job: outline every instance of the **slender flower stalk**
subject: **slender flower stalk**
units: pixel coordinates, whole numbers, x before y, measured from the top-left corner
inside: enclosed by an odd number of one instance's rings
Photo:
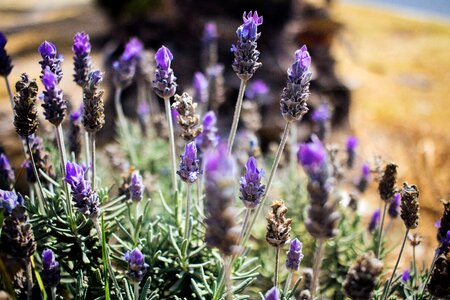
[[[240,114],[242,106],[243,98],[245,90],[247,84],[247,80],[242,80],[241,78],[241,82],[240,86],[237,100],[233,117],[233,120],[232,125],[230,131],[228,142],[228,155],[230,155],[232,151],[233,146],[239,121]]]
[[[310,288],[311,294],[311,299],[314,299],[314,294],[315,296],[319,283],[321,266],[324,250],[324,244],[325,240],[323,238],[319,238],[321,239],[318,239],[318,244],[314,259],[313,268],[313,275],[311,283],[311,290]]]
[[[33,155],[32,149],[30,144],[30,140],[28,137],[26,140],[26,143],[33,171],[33,172],[38,184],[40,196],[39,199],[40,199],[39,204],[42,213],[45,213],[46,211],[44,206],[44,202],[45,198],[43,187],[40,179],[39,174],[37,170],[35,161]]]
[[[8,79],[9,74],[10,74],[13,67],[11,60],[5,48],[5,47],[7,43],[7,39],[4,34],[0,31],[0,76],[4,76],[6,86],[12,109],[14,109],[14,104],[13,97],[10,85]]]

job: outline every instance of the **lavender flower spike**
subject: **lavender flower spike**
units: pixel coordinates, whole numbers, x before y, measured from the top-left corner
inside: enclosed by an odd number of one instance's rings
[[[256,160],[254,157],[250,157],[246,164],[246,171],[245,176],[241,177],[240,182],[241,187],[239,192],[241,193],[240,198],[244,204],[247,209],[253,209],[258,206],[260,202],[265,189],[265,185],[261,184],[261,180],[264,175],[263,169],[257,169]]]
[[[138,171],[134,171],[131,178],[131,183],[129,188],[131,201],[132,200],[137,202],[141,201],[143,197],[144,187],[142,180],[142,176],[140,175]]]
[[[197,179],[200,172],[201,172],[199,166],[199,161],[197,157],[197,148],[195,142],[191,142],[185,145],[185,151],[184,155],[180,155],[181,159],[178,172],[177,173],[184,182],[190,183],[194,183]]]
[[[79,86],[83,87],[86,83],[88,79],[88,75],[91,68],[91,57],[90,59],[91,45],[89,40],[89,36],[83,32],[79,32],[74,35],[73,42],[72,50],[74,54],[73,58],[74,62],[74,80]]]
[[[380,210],[378,209],[376,210],[375,210],[372,216],[368,226],[368,230],[371,234],[375,230],[379,222],[380,218]]]
[[[23,205],[24,204],[23,199],[20,195],[15,193],[16,192],[1,190],[0,188],[0,209],[4,209],[7,215],[11,214],[13,209],[17,206],[19,205]]]
[[[64,118],[66,114],[67,105],[66,101],[63,97],[63,91],[57,86],[58,82],[57,76],[52,72],[48,66],[47,66],[44,71],[42,79],[42,82],[46,90],[45,90],[41,96],[43,102],[42,106],[44,110],[44,115],[47,120],[51,123],[56,126],[60,125]]]
[[[397,192],[397,193],[394,194],[393,201],[389,204],[388,211],[389,216],[394,219],[398,217],[400,213],[400,207],[401,194]]]
[[[308,71],[311,64],[311,58],[305,45],[300,49],[295,52],[296,58],[294,62],[287,72],[288,76],[287,80],[287,84],[282,93],[280,103],[281,112],[286,121],[291,122],[295,120],[297,121],[301,119],[303,115],[308,112],[307,102],[306,102],[310,94],[309,87],[312,74]]]
[[[358,140],[355,136],[352,136],[348,137],[346,145],[347,155],[347,166],[348,168],[352,168],[354,164],[356,153],[356,151],[355,150],[358,144]]]
[[[401,276],[402,282],[406,283],[409,280],[410,276],[410,272],[409,270],[405,270],[402,274],[402,278]]]
[[[15,180],[14,172],[8,159],[4,153],[0,153],[0,189],[10,190],[14,184]]]
[[[194,74],[193,85],[195,93],[195,99],[197,103],[208,103],[208,96],[209,98],[208,89],[209,83],[207,79],[204,74],[200,72],[197,72]]]
[[[173,56],[170,50],[164,46],[160,47],[155,55],[156,65],[155,78],[152,82],[155,93],[162,98],[166,99],[171,97],[175,94],[177,85],[176,82],[176,78],[171,67],[171,63],[173,59]]]
[[[66,175],[65,180],[71,187],[73,200],[79,212],[82,213],[88,217],[93,218],[97,217],[100,210],[100,202],[97,194],[92,188],[89,181],[85,180],[85,176],[86,168],[83,167],[69,161],[66,164]]]
[[[367,163],[363,163],[362,167],[361,168],[361,175],[358,181],[358,182],[355,183],[356,187],[360,193],[364,193],[368,186],[370,177],[370,171],[371,173],[370,167]]]
[[[302,250],[302,244],[296,237],[295,239],[291,241],[290,248],[287,254],[286,264],[286,268],[290,270],[297,271],[299,268],[300,263],[303,257]]]
[[[258,96],[267,94],[270,90],[268,85],[263,81],[263,80],[259,79],[251,82],[245,92],[245,96],[249,99],[256,99]]]
[[[62,71],[61,64],[64,58],[60,55],[57,55],[57,50],[56,46],[52,43],[47,41],[45,41],[39,46],[38,50],[41,55],[42,59],[39,63],[42,69],[40,78],[42,79],[44,77],[46,68],[47,69],[48,67],[50,71],[56,75],[58,84],[62,78]]]
[[[277,287],[274,287],[267,291],[264,297],[264,300],[280,300],[280,293]]]
[[[263,16],[259,17],[257,12],[250,11],[247,15],[244,11],[243,18],[243,24],[237,29],[236,33],[238,37],[238,41],[236,45],[232,45],[231,51],[233,52],[235,57],[232,64],[233,69],[239,78],[244,81],[248,81],[262,64],[258,61],[260,53],[257,49],[257,40],[261,34],[257,32],[257,27],[261,25],[263,21]]]
[[[206,151],[216,147],[220,140],[217,134],[218,129],[216,128],[217,118],[214,111],[208,111],[204,116],[202,122],[203,131],[196,139],[196,143],[202,152],[207,152]]]
[[[7,38],[5,36],[1,31],[0,33],[0,76],[1,76],[5,77],[9,75],[13,67],[11,60],[9,56],[6,51],[5,47],[7,42]]]
[[[46,287],[56,287],[59,282],[61,277],[60,275],[60,271],[59,264],[56,260],[53,251],[49,249],[45,249],[42,253],[42,264],[43,268],[42,273],[42,279]]]
[[[298,151],[298,158],[300,162],[308,176],[314,180],[320,180],[323,184],[326,176],[327,176],[326,171],[327,172],[326,168],[327,156],[326,150],[321,141],[313,134],[311,143],[301,144]]]
[[[128,262],[128,270],[127,274],[126,274],[130,281],[137,283],[141,282],[145,275],[149,266],[149,265],[145,263],[145,257],[142,253],[138,248],[135,248],[135,249],[131,251],[127,251],[124,256],[125,260]]]

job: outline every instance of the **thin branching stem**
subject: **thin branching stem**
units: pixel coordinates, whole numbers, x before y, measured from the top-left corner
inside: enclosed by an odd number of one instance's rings
[[[191,196],[192,184],[188,183],[187,187],[186,200],[186,207],[185,226],[185,239],[190,240],[191,226],[190,220],[191,202]]]
[[[175,192],[178,191],[177,181],[176,170],[176,159],[175,154],[176,156],[175,147],[174,132],[172,118],[170,103],[170,98],[164,98],[165,108],[166,118],[168,123],[169,135],[169,142],[171,161],[171,171],[172,185]]]
[[[40,180],[39,174],[37,170],[33,155],[30,143],[29,138],[26,138],[26,143],[29,155],[32,165],[34,175],[36,178],[38,184],[38,188],[40,196],[39,198],[38,196],[39,202],[39,206],[43,214],[45,214],[46,211],[43,203],[45,198],[44,192],[42,184]]]
[[[386,202],[385,201],[383,212],[382,219],[380,224],[378,237],[377,246],[377,252],[376,257],[379,258],[380,256],[382,242],[383,234],[383,230],[386,213],[388,203]]]
[[[313,271],[313,275],[311,283],[311,299],[314,299],[314,294],[315,296],[316,291],[319,287],[320,274],[322,258],[324,250],[324,239],[320,238],[319,240],[318,238],[318,248],[314,258]]]
[[[396,270],[400,261],[404,248],[409,231],[409,227],[406,231],[402,244],[398,257],[390,278],[388,282],[388,284],[385,290],[385,293],[383,299],[387,299],[387,298],[389,294],[389,290],[395,275]]]
[[[89,138],[89,134],[86,130],[84,133],[84,135],[85,143],[84,141],[85,147],[85,161],[87,166],[91,165],[90,164],[90,155]],[[86,176],[89,176],[89,174],[87,174],[91,172],[86,172]],[[88,179],[88,177],[85,178]]]
[[[283,294],[286,298],[286,296],[289,290],[293,275],[293,270],[291,270],[293,269],[289,270],[288,276],[286,280],[284,288]]]
[[[248,222],[252,209],[246,209],[245,212],[244,221],[243,219],[242,227],[239,239],[239,244],[240,244],[242,240],[245,235],[246,229],[248,225]]]
[[[9,98],[12,110],[13,110],[13,114],[14,112],[14,106],[15,108],[13,97],[11,88],[9,83],[8,76],[3,77],[5,78],[5,82]]]
[[[230,155],[232,151],[233,146],[238,125],[240,116],[245,89],[247,84],[247,80],[243,80],[241,79],[240,87],[233,118],[232,127],[231,126],[228,142],[228,155]]]
[[[253,216],[249,226],[246,232],[242,241],[241,245],[245,247],[246,244],[250,236],[253,227],[264,205],[268,195],[273,182],[274,176],[276,172],[279,163],[287,140],[289,136],[289,130],[291,126],[291,122],[286,122],[284,130],[282,136],[271,170],[267,184],[265,192],[260,203]]]
[[[96,138],[96,134],[94,131],[93,133],[89,133],[89,138],[90,146],[89,148],[90,152],[91,172],[91,185],[94,191],[95,190],[96,190],[95,178],[96,174]]]
[[[274,281],[274,285],[277,289],[278,287],[278,279],[279,267],[280,249],[281,247],[279,246],[277,248],[276,246],[276,251],[275,266]]]

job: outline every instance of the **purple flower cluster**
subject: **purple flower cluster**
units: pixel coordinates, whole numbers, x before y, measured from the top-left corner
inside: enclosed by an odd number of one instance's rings
[[[49,249],[45,249],[42,253],[42,264],[43,268],[42,273],[42,279],[46,287],[55,287],[59,282],[61,277],[60,275],[60,271],[59,264],[56,260],[53,251]]]
[[[268,94],[270,90],[267,84],[262,80],[258,79],[251,82],[245,92],[245,95],[247,98],[252,100],[257,98],[262,95]]]
[[[323,103],[318,107],[316,108],[312,114],[311,119],[315,122],[320,123],[324,123],[330,120],[331,116],[331,112],[328,104],[327,103]]]
[[[410,278],[410,272],[409,270],[405,270],[402,274],[401,278],[402,280],[402,282],[406,283]]]
[[[124,88],[130,85],[135,75],[137,66],[139,62],[139,58],[144,49],[142,42],[136,38],[131,38],[125,46],[124,50],[122,54],[117,61],[114,62],[112,66],[115,72],[114,77],[114,84],[120,88]]]
[[[274,287],[269,290],[268,290],[264,296],[264,300],[280,300],[280,293],[277,287]]]
[[[209,111],[203,116],[202,124],[203,130],[201,134],[196,137],[196,143],[203,153],[217,146],[220,140],[217,134],[218,130],[216,126],[217,120],[215,113],[213,111]]]
[[[215,22],[207,22],[204,27],[203,35],[202,36],[202,40],[205,46],[215,42],[216,41],[218,37],[217,26]]]
[[[43,102],[42,106],[44,110],[44,115],[47,120],[51,123],[56,126],[60,125],[64,118],[66,114],[67,105],[66,101],[63,97],[63,92],[58,86],[58,78],[56,74],[55,75],[47,65],[43,71],[42,82],[46,90],[42,93],[41,98]]]
[[[124,256],[124,257],[128,264],[128,270],[127,274],[126,274],[130,281],[138,283],[141,282],[145,275],[149,266],[149,265],[145,263],[145,257],[142,253],[138,248],[136,248],[131,251],[127,251]]]
[[[394,194],[392,202],[389,205],[388,209],[388,213],[391,218],[396,218],[399,216],[400,212],[400,208],[401,194],[397,192],[397,193]]]
[[[301,144],[298,151],[298,158],[305,171],[311,179],[320,181],[322,184],[328,175],[327,164],[327,153],[325,148],[321,141],[316,137],[318,136],[313,135],[310,143]]]
[[[347,167],[349,168],[353,168],[354,163],[356,155],[356,148],[358,145],[358,139],[354,136],[349,136],[346,143],[347,157]]]
[[[287,252],[286,267],[286,268],[290,270],[297,271],[299,268],[300,263],[303,257],[302,250],[302,244],[297,238],[291,241],[291,242],[289,251]]]
[[[371,172],[370,167],[367,163],[363,163],[362,167],[361,168],[361,175],[359,179],[355,184],[359,192],[364,193],[366,190],[368,186]]]
[[[368,230],[371,234],[375,230],[379,222],[380,218],[380,210],[378,209],[376,210],[375,210],[368,225]]]
[[[73,201],[75,202],[75,206],[79,212],[91,218],[97,217],[100,210],[100,202],[97,193],[93,190],[89,181],[85,180],[85,176],[86,168],[79,165],[70,161],[66,163],[66,174],[65,181],[71,186],[72,192]]]
[[[155,93],[160,97],[165,99],[171,97],[175,94],[177,85],[173,70],[171,68],[171,63],[173,59],[173,56],[170,50],[167,47],[163,46],[159,48],[155,55],[156,65],[155,78],[152,82]]]
[[[56,46],[52,42],[45,41],[39,46],[38,50],[42,58],[42,59],[39,63],[41,66],[41,79],[43,79],[45,72],[47,68],[55,75],[57,79],[57,83],[61,82],[62,76],[62,71],[61,64],[63,60],[62,56],[57,54],[57,50]]]
[[[5,36],[1,31],[0,33],[0,76],[1,76],[5,77],[9,75],[11,71],[13,66],[12,65],[11,60],[9,56],[6,51],[5,47],[7,42],[7,38]]]
[[[3,189],[10,190],[14,184],[15,180],[14,172],[8,159],[4,153],[0,153],[0,189]]]
[[[19,205],[23,205],[24,203],[23,199],[20,195],[15,193],[16,192],[1,190],[0,188],[0,208],[4,209],[6,213],[7,214],[11,214],[13,209],[17,206]]]
[[[180,155],[181,159],[178,172],[177,173],[184,182],[190,183],[194,183],[197,179],[198,175],[201,171],[199,167],[199,161],[197,157],[197,148],[195,142],[191,142],[185,145],[185,151],[184,155]]]
[[[144,187],[143,183],[142,178],[138,171],[134,171],[131,178],[131,183],[129,189],[130,193],[130,197],[132,201],[141,201],[143,197]]]
[[[311,64],[311,57],[307,49],[306,45],[303,45],[300,49],[295,52],[295,61],[288,70],[288,82],[295,84],[303,84],[305,80],[309,81],[311,74],[309,71]]]
[[[243,202],[245,207],[249,209],[253,209],[257,207],[260,202],[265,190],[265,185],[261,184],[261,180],[264,175],[263,169],[258,170],[257,166],[257,162],[254,157],[250,157],[246,164],[246,171],[245,176],[241,177],[240,182],[240,198]]]
[[[91,45],[89,40],[89,36],[83,32],[79,32],[74,35],[73,42],[72,50],[74,54],[73,58],[74,62],[74,81],[81,87],[85,85],[88,79],[88,75],[91,68],[91,57],[90,59]]]
[[[209,91],[208,92],[209,83],[207,79],[204,74],[200,72],[196,72],[194,75],[193,83],[194,91],[194,99],[195,99],[197,103],[208,103]]]

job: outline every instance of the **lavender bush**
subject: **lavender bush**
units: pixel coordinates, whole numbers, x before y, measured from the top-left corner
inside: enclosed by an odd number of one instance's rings
[[[314,129],[309,139],[296,148],[297,124],[308,111],[309,88],[314,62],[304,44],[292,56],[292,64],[286,71],[286,86],[271,88],[280,90],[280,115],[286,124],[275,155],[258,152],[258,124],[252,123],[252,114],[259,114],[259,107],[251,102],[271,89],[261,80],[254,80],[245,92],[248,81],[264,69],[258,60],[261,53],[256,48],[263,19],[256,11],[243,14],[243,24],[236,30],[238,42],[230,48],[235,58],[230,65],[241,81],[235,113],[227,144],[221,143],[219,133],[229,129],[217,128],[218,120],[224,117],[217,108],[225,87],[217,47],[217,25],[207,22],[202,43],[203,69],[193,74],[194,98],[178,89],[172,65],[177,59],[165,45],[157,50],[153,60],[141,41],[132,37],[113,66],[112,78],[98,70],[92,70],[91,45],[87,33],[77,33],[73,39],[74,85],[81,87],[83,105],[71,113],[66,135],[65,125],[68,104],[59,83],[69,77],[62,73],[63,59],[55,44],[45,41],[39,47],[43,91],[40,95],[45,118],[55,129],[57,147],[40,131],[36,106],[39,85],[24,72],[17,80],[15,93],[10,92],[16,130],[26,145],[24,167],[30,191],[24,196],[16,190],[16,178],[20,173],[13,169],[5,153],[0,153],[0,289],[18,299],[226,299],[428,299],[450,297],[449,271],[450,261],[450,203],[443,200],[444,211],[438,231],[439,246],[429,268],[422,266],[415,252],[423,240],[415,230],[420,220],[419,187],[405,183],[401,189],[397,185],[397,165],[389,162],[384,168],[368,163],[371,158],[360,158],[357,137],[352,136],[337,147],[328,145],[332,109],[325,102],[313,112]],[[105,123],[101,83],[105,79],[114,82],[115,107],[117,116],[117,141],[122,146],[96,150],[95,137]],[[121,107],[122,90],[135,81],[140,85],[138,120],[128,119]],[[380,202],[373,205],[375,212],[367,223],[358,209],[367,191],[375,191],[372,180],[379,176]],[[404,237],[394,266],[386,258],[386,237],[394,230],[401,231]],[[0,70],[9,91],[8,77],[13,66],[6,50],[6,37],[0,33]],[[141,88],[152,82],[153,91],[164,101],[166,116],[153,110],[159,105]],[[243,116],[245,128],[235,141],[244,94],[247,98]],[[412,249],[413,257],[407,269],[399,268],[403,252]],[[291,136],[288,168],[281,162],[287,138]],[[389,223],[400,216],[406,228],[392,228]],[[247,147],[239,143],[250,139]]]

